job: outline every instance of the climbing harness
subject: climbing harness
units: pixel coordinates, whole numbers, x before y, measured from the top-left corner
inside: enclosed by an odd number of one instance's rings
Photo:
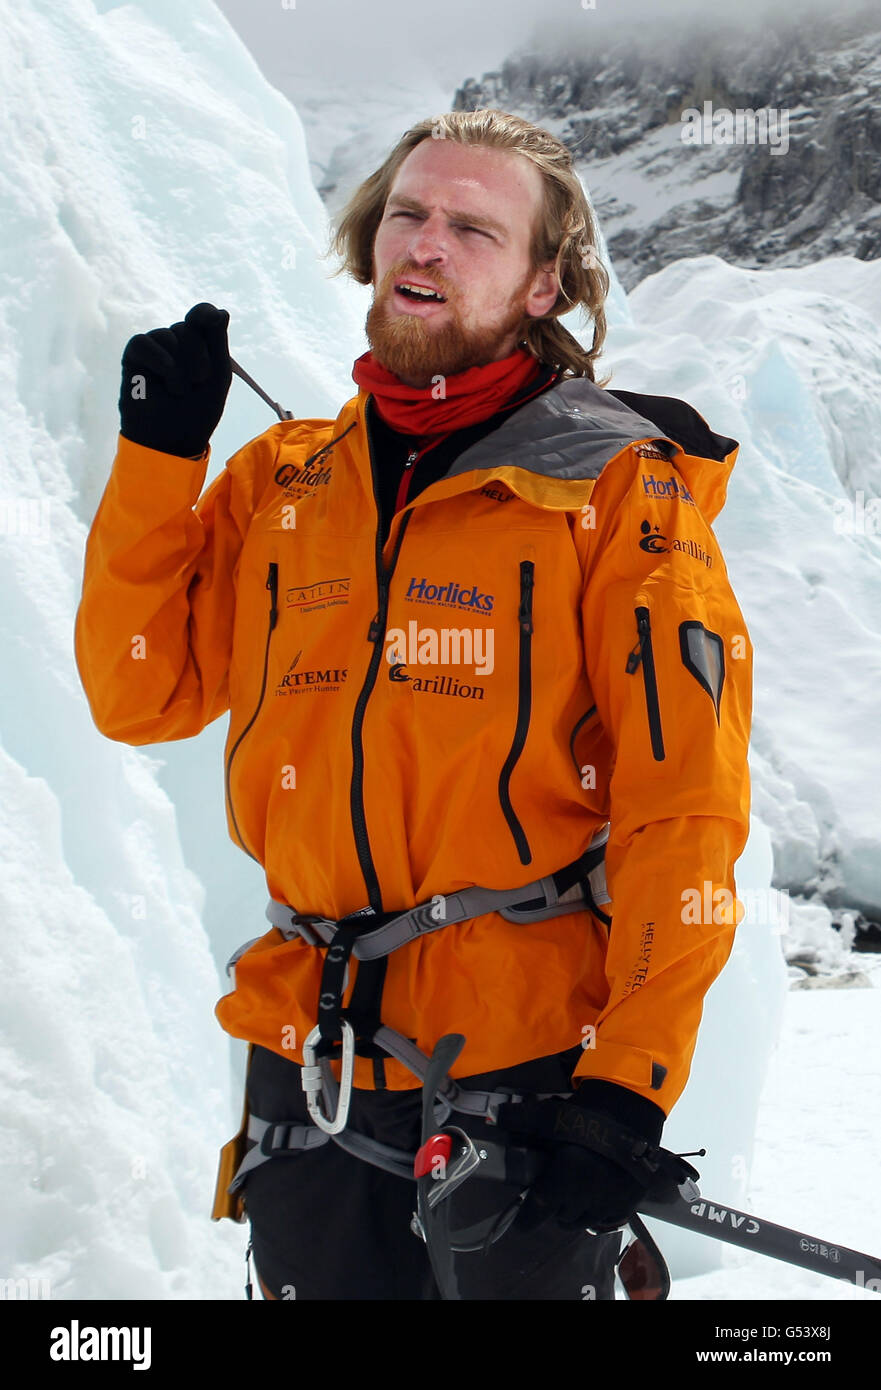
[[[466,1040],[454,1033],[440,1039],[429,1058],[414,1042],[380,1021],[381,994],[389,953],[416,939],[493,911],[518,924],[540,921],[587,908],[609,926],[603,857],[610,830],[606,823],[579,858],[557,872],[515,889],[499,890],[473,886],[378,920],[369,907],[337,920],[300,913],[289,905],[270,898],[265,915],[286,941],[299,937],[312,946],[326,949],[319,994],[319,1020],[304,1041],[301,1073],[310,1123],[294,1120],[270,1121],[249,1113],[246,1101],[241,1132],[225,1149],[213,1215],[244,1219],[243,1189],[251,1173],[270,1159],[335,1143],[358,1158],[416,1183],[417,1205],[411,1227],[425,1242],[439,1288],[445,1298],[458,1299],[453,1260],[456,1253],[486,1250],[508,1230],[547,1155],[509,1138],[473,1140],[461,1127],[448,1122],[453,1112],[495,1126],[502,1106],[570,1098],[571,1091],[524,1095],[512,1088],[472,1089],[460,1086],[448,1075]],[[416,1153],[388,1145],[348,1128],[355,1055],[379,1059],[388,1055],[406,1066],[422,1083],[421,1145]],[[519,1195],[503,1211],[461,1230],[450,1229],[450,1199],[456,1190],[473,1175],[514,1185]],[[650,1147],[652,1157],[662,1152],[618,1126],[614,1139],[624,1145],[627,1160],[636,1165]],[[348,1007],[342,1006],[352,955],[360,966]],[[235,964],[255,941],[249,941],[233,955],[226,969],[234,979]],[[339,1082],[330,1063],[340,1061]],[[230,1181],[232,1154],[237,1161]]]
[[[226,1192],[234,1198],[257,1166],[279,1155],[316,1147],[331,1139],[344,1149],[392,1173],[412,1178],[415,1154],[386,1145],[347,1129],[355,1054],[379,1059],[387,1054],[407,1067],[426,1086],[431,1059],[410,1040],[380,1021],[382,986],[388,954],[410,941],[496,910],[508,921],[527,923],[588,908],[608,924],[611,920],[600,905],[610,903],[604,876],[604,855],[610,825],[602,826],[581,856],[560,871],[513,890],[495,890],[476,886],[440,896],[372,926],[373,911],[364,908],[339,920],[301,914],[288,905],[271,898],[265,916],[287,941],[298,936],[314,947],[327,947],[319,994],[319,1021],[304,1040],[302,1078],[311,1124],[290,1121],[270,1122],[250,1113],[243,1136],[255,1143],[240,1161]],[[474,1090],[459,1087],[444,1071],[430,1092],[436,1126],[444,1123],[453,1110],[494,1124],[501,1105],[527,1098],[510,1089]],[[361,962],[348,1009],[342,1006],[351,955]],[[226,968],[232,977],[236,962],[255,941],[249,941],[234,954]],[[341,1060],[341,1076],[337,1083],[330,1062]]]

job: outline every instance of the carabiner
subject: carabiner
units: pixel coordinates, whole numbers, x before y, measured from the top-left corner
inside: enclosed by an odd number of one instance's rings
[[[339,1091],[333,1116],[325,1114],[321,1107],[320,1095],[326,1097],[331,1092],[327,1082],[335,1083],[327,1065],[327,1072],[323,1071],[322,1062],[316,1062],[314,1047],[321,1035],[319,1025],[315,1026],[303,1043],[302,1084],[309,1113],[316,1126],[330,1135],[340,1133],[346,1126],[350,1104],[354,1070],[355,1036],[353,1028],[345,1019],[341,1019],[342,1037],[342,1065]]]

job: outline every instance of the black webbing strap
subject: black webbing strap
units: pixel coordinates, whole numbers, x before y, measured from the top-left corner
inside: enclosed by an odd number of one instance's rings
[[[356,918],[341,920],[331,942],[326,949],[320,986],[318,1017],[320,1039],[315,1048],[315,1057],[336,1056],[342,1046],[342,1019],[350,1023],[355,1033],[355,1055],[373,1058],[374,1084],[378,1090],[386,1088],[384,1059],[387,1053],[373,1040],[376,1032],[382,1025],[381,1014],[382,995],[389,957],[359,962],[349,1007],[343,1008],[343,995],[346,985],[346,971],[356,942],[367,927],[374,929],[383,920],[361,913]]]
[[[375,1034],[382,1025],[381,1012],[382,997],[389,956],[378,959],[358,962],[356,978],[348,1008],[341,1010],[341,1016],[347,1019],[355,1031],[355,1055],[373,1058],[374,1086],[378,1089],[386,1089],[384,1058],[387,1054],[383,1048],[374,1041]]]
[[[327,947],[321,976],[318,1012],[318,1025],[320,1033],[320,1040],[314,1049],[316,1057],[331,1055],[335,1047],[342,1044],[342,1000],[346,982],[346,971],[353,947],[363,926],[363,922],[341,920],[338,924],[331,944]]]

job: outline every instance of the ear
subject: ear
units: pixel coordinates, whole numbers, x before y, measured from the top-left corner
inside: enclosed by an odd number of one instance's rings
[[[554,262],[548,262],[536,272],[526,298],[525,309],[526,314],[531,317],[541,317],[547,314],[556,302],[559,292],[559,288],[554,271]]]

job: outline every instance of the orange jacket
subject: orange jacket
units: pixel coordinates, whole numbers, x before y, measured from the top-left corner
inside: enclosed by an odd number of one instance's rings
[[[270,895],[302,911],[335,919],[363,907],[400,911],[471,884],[504,889],[529,883],[575,860],[603,824],[611,822],[606,861],[612,932],[587,909],[528,925],[487,914],[413,941],[389,956],[382,1020],[428,1051],[449,1030],[468,1037],[453,1075],[477,1074],[584,1044],[575,1075],[609,1079],[645,1096],[668,1113],[686,1083],[706,991],[730,953],[735,926],[733,867],[748,834],[752,648],[710,524],[722,506],[738,445],[711,432],[693,408],[669,398],[628,397],[654,411],[650,419],[585,379],[568,379],[516,410],[398,513],[380,552],[363,391],[344,405],[337,419],[282,421],[242,447],[200,497],[208,462],[164,455],[119,438],[117,456],[89,536],[75,640],[78,667],[96,725],[105,736],[138,746],[189,737],[229,709],[225,762],[228,824],[232,839],[264,866]],[[216,1006],[224,1030],[296,1060],[316,1017],[323,952],[272,928],[237,962],[235,989]],[[417,1085],[410,1071],[390,1060],[386,1081],[393,1090]],[[358,1057],[354,1084],[373,1087],[372,1063]]]

